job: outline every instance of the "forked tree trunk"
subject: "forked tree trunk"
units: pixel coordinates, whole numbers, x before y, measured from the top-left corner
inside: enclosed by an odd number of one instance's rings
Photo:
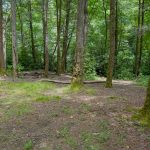
[[[115,61],[115,57],[116,41],[116,7],[115,9],[116,5],[116,0],[110,0],[110,52],[109,57],[108,68],[107,77],[106,86],[107,88],[111,88],[112,87],[112,83],[113,73]]]
[[[49,58],[48,43],[48,0],[43,0],[43,34],[44,38],[43,36],[44,40],[44,63],[45,73],[45,77],[48,77],[49,67]]]
[[[12,53],[13,61],[12,59],[13,65],[13,79],[15,80],[17,76],[17,66],[18,60],[17,51],[17,47],[16,32],[16,0],[12,0],[11,3],[11,13],[12,17],[11,15],[12,23]]]
[[[3,7],[2,9],[3,5],[2,0],[0,0],[0,72],[5,70],[5,58],[4,54],[3,39]]]
[[[86,43],[87,31],[87,15],[88,17],[87,5],[88,1],[86,0],[78,0],[77,18],[77,25],[76,38],[76,42],[75,57],[75,61],[74,65],[73,74],[72,84],[76,84],[81,85],[83,84],[83,68],[84,52]]]

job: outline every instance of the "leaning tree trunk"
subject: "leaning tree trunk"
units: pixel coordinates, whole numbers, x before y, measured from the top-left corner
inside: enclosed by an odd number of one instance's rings
[[[0,0],[0,72],[5,70],[5,59],[4,54],[3,41],[3,10],[2,5],[3,7],[2,0]]]
[[[65,22],[65,26],[63,40],[63,44],[62,59],[61,71],[63,74],[66,70],[66,63],[68,48],[68,32],[69,28],[70,14],[70,10],[71,0],[67,0],[66,3],[66,13]]]
[[[17,65],[18,61],[17,52],[17,48],[16,33],[16,0],[12,0],[11,3],[11,13],[12,17],[11,15],[12,23],[11,21],[12,25],[12,51],[13,61],[12,59],[13,65],[13,79],[15,80],[17,76]]]
[[[48,44],[48,0],[43,0],[43,34],[44,38],[43,36],[44,40],[44,63],[45,73],[45,77],[48,77],[49,67],[49,59]]]
[[[110,0],[110,52],[109,57],[108,68],[107,77],[106,86],[107,88],[111,88],[112,86],[113,71],[115,62],[115,57],[116,41],[116,32],[115,34],[116,30],[116,7],[115,9],[116,5],[116,0]]]
[[[144,0],[140,1],[142,0],[139,0],[139,4],[138,17],[138,21],[137,36],[136,45],[135,60],[134,73],[136,77],[138,76],[140,72],[141,62],[142,52],[143,38],[143,34],[144,18]]]
[[[86,42],[87,30],[87,14],[88,16],[87,7],[87,0],[78,0],[78,4],[77,19],[77,26],[76,37],[76,41],[75,58],[75,62],[73,71],[73,75],[72,84],[76,84],[81,85],[83,84],[83,61],[85,46]]]

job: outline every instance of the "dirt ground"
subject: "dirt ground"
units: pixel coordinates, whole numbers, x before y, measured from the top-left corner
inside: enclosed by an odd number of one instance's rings
[[[57,84],[55,90],[48,89],[42,94],[49,95],[53,95],[60,96],[61,100],[56,101],[38,102],[32,102],[32,111],[27,113],[23,115],[15,116],[9,119],[0,121],[0,150],[21,150],[25,149],[42,150],[150,150],[150,130],[141,126],[138,122],[132,120],[132,116],[136,111],[139,108],[143,106],[145,95],[145,88],[136,85],[131,82],[123,82],[119,81],[114,83],[113,89],[107,89],[104,87],[104,83],[87,84],[85,88],[89,90],[83,90],[76,92],[64,92],[64,88],[69,85]],[[0,108],[3,107],[0,103]]]

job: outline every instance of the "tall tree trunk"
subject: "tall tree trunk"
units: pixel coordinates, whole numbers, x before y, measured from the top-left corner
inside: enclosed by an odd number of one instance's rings
[[[13,61],[12,59],[13,65],[13,79],[15,80],[17,76],[17,66],[18,60],[17,51],[17,47],[16,32],[16,0],[12,0],[11,3],[11,13],[12,17],[11,15],[12,23],[12,51]]]
[[[35,46],[34,37],[33,30],[32,17],[32,5],[31,0],[29,0],[28,3],[29,19],[30,28],[31,40],[32,52],[32,56],[34,64],[36,64],[37,60],[36,59],[36,53]]]
[[[44,64],[45,68],[44,66],[45,70],[45,77],[48,77],[49,67],[49,58],[48,43],[48,0],[43,0],[43,34],[44,38],[43,36],[44,40],[44,62],[45,66]]]
[[[118,48],[118,0],[116,0],[116,7],[115,5],[116,9],[116,21],[115,34],[115,61],[114,70],[114,74],[117,70],[117,62]]]
[[[138,17],[138,21],[137,36],[136,47],[135,58],[134,73],[136,77],[139,75],[140,71],[141,64],[142,50],[143,38],[143,34],[144,18],[144,0],[139,0],[139,4]]]
[[[25,49],[24,46],[25,48],[24,41],[24,29],[23,31],[24,27],[23,25],[25,24],[23,24],[22,13],[20,12],[18,12],[18,16],[20,24],[20,28],[21,40],[22,49],[24,50]],[[22,7],[22,1],[20,0],[19,3],[20,7]]]
[[[144,116],[145,117],[149,117],[150,120],[150,78],[149,81],[148,85],[146,98],[144,106],[142,112]]]
[[[5,70],[5,60],[4,55],[3,40],[3,4],[2,0],[0,0],[0,72],[4,70]]]
[[[107,49],[107,42],[108,38],[106,37],[108,37],[107,33],[108,35],[108,31],[107,18],[107,13],[106,2],[107,1],[103,0],[103,8],[104,12],[105,26],[105,52]]]
[[[62,59],[61,71],[63,74],[66,70],[66,63],[68,48],[68,34],[69,26],[70,14],[70,10],[71,0],[67,0],[66,3],[66,11],[65,26],[63,38],[63,44]]]
[[[61,56],[60,49],[60,42],[61,28],[61,10],[62,0],[56,0],[56,6],[57,20],[57,75],[60,75],[61,73],[61,57],[60,54]]]
[[[87,5],[88,1],[86,0],[78,0],[77,18],[77,26],[76,37],[76,41],[75,58],[75,62],[73,71],[73,75],[72,84],[76,84],[81,85],[83,84],[83,60],[85,47],[86,43],[87,31],[87,18],[88,14],[87,9]]]
[[[116,30],[116,7],[115,9],[116,5],[116,0],[110,0],[110,52],[109,57],[108,68],[107,77],[106,86],[107,88],[111,88],[112,87],[112,83],[113,73],[115,61],[115,57],[116,41],[116,32],[115,34]]]

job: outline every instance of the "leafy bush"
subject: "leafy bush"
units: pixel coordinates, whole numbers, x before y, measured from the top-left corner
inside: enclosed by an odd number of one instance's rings
[[[117,66],[115,74],[115,77],[118,79],[122,79],[126,80],[135,78],[134,77],[133,74],[133,70],[134,56],[132,52],[128,50],[123,50],[125,51],[121,51],[118,53],[117,62]]]
[[[84,78],[87,80],[91,80],[95,79],[96,75],[95,66],[96,68],[96,62],[94,58],[95,57],[93,57],[88,53],[87,53],[84,60]]]

